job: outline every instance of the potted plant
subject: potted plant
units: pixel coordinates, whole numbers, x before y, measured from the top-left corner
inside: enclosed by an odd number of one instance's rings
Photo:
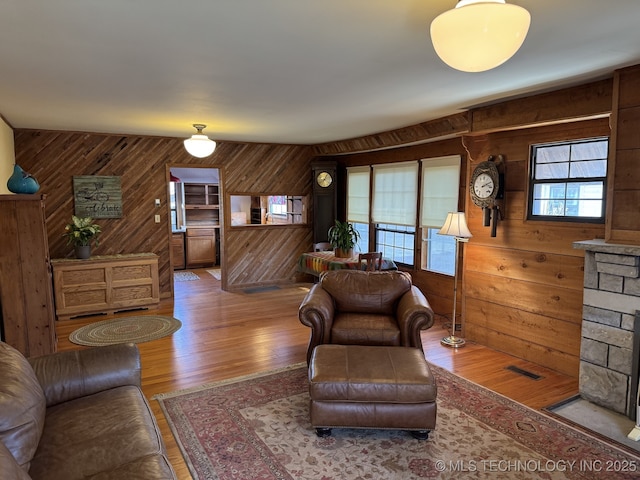
[[[91,244],[94,240],[97,247],[99,244],[98,238],[101,232],[101,227],[97,224],[93,223],[92,217],[79,217],[72,215],[72,222],[65,226],[66,236],[69,244],[74,244],[75,250],[76,258],[83,259],[89,258],[91,254]]]
[[[328,230],[328,239],[334,249],[336,257],[343,258],[347,258],[353,256],[353,248],[360,239],[359,233],[350,222],[343,222],[336,220],[334,225]]]

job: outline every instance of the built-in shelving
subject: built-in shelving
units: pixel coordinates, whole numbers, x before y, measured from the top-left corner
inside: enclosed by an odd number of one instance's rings
[[[306,213],[303,206],[303,196],[287,196],[287,223],[292,224],[299,224],[306,223]]]
[[[219,185],[215,184],[204,184],[184,183],[185,212],[186,226],[212,226],[220,224]]]

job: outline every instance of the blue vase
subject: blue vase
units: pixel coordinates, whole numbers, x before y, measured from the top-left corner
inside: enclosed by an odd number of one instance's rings
[[[19,165],[15,164],[13,173],[7,182],[7,187],[10,192],[21,194],[32,194],[37,192],[40,187],[36,179],[22,169]]]

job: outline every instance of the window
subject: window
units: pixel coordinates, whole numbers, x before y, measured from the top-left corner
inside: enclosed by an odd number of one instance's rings
[[[414,249],[415,227],[411,226],[403,226],[388,224],[376,224],[376,250],[382,252],[383,257],[391,259],[395,262],[407,265],[413,265],[414,261]]]
[[[229,196],[230,201],[231,219],[231,226],[246,226],[304,224],[307,223],[307,210],[308,200],[307,196],[289,195],[232,195]]]
[[[179,182],[169,181],[170,197],[170,213],[172,230],[180,230],[184,225],[184,199],[182,183]]]
[[[565,143],[538,145],[532,146],[531,186],[528,219],[549,220],[604,222],[604,211],[608,145],[608,139],[599,138]]]
[[[359,250],[364,252],[368,251],[369,235],[369,206],[370,166],[363,167],[353,167],[347,168],[347,221],[351,222],[360,235],[360,240],[357,246]]]
[[[438,234],[439,228],[427,228],[423,230],[422,269],[452,276],[455,276],[455,252],[456,248],[455,241],[455,237]]]
[[[369,246],[369,223],[352,222],[354,229],[359,233],[360,239],[356,246],[356,250],[362,252],[367,252],[369,249],[368,244]]]
[[[411,267],[416,263],[415,252],[418,199],[418,181],[419,163],[415,161],[362,167],[351,167],[347,169],[347,219],[361,235],[360,250],[368,251],[369,228],[375,228],[372,233],[374,245],[370,250],[381,251],[384,257],[392,259],[396,263]],[[418,259],[422,269],[454,276],[455,264],[455,241],[453,237],[438,235],[438,231],[444,223],[448,212],[458,211],[458,204],[461,157],[457,155],[422,160],[422,187],[420,207],[420,231],[422,235],[422,258]],[[373,175],[372,189],[370,194],[371,171]],[[373,205],[370,213],[369,204]]]
[[[407,162],[394,164],[374,165],[373,170],[373,208],[372,217],[374,223],[388,223],[400,225],[415,225],[416,217],[418,162]]]
[[[382,252],[384,257],[390,258],[395,262],[410,266],[414,266],[415,246],[415,231],[417,207],[418,162],[394,163],[373,166],[373,196],[372,221],[375,225],[375,250]]]
[[[272,215],[284,217],[287,211],[287,207],[286,196],[282,195],[275,196],[268,196],[268,208],[267,212]]]
[[[422,253],[421,264],[422,269],[454,276],[455,272],[455,237],[441,235],[437,233],[444,223],[448,213],[457,211],[459,191],[461,157],[456,155],[445,157],[426,159],[422,159],[422,195],[420,225],[422,232]]]

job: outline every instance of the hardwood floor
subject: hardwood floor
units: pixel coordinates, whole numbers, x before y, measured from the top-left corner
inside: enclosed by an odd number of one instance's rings
[[[203,269],[193,271],[199,275],[200,280],[175,283],[175,295],[173,300],[162,300],[159,309],[141,313],[154,313],[174,316],[182,321],[183,327],[170,337],[139,344],[142,361],[142,385],[145,395],[150,399],[154,394],[192,387],[216,381],[274,369],[305,361],[309,330],[298,321],[297,308],[311,284],[298,285],[256,293],[233,293],[220,290],[220,283]],[[538,409],[577,394],[578,380],[472,343],[460,349],[451,349],[440,344],[440,339],[448,334],[440,318],[433,327],[423,333],[425,357],[430,362],[533,408]],[[191,479],[182,456],[157,402],[150,401],[164,438],[170,459],[180,479]],[[97,321],[130,315],[127,311],[116,315],[96,316],[57,322],[58,351],[86,348],[71,343],[68,339],[70,333],[81,326]],[[508,365],[542,376],[538,381],[507,369]]]

